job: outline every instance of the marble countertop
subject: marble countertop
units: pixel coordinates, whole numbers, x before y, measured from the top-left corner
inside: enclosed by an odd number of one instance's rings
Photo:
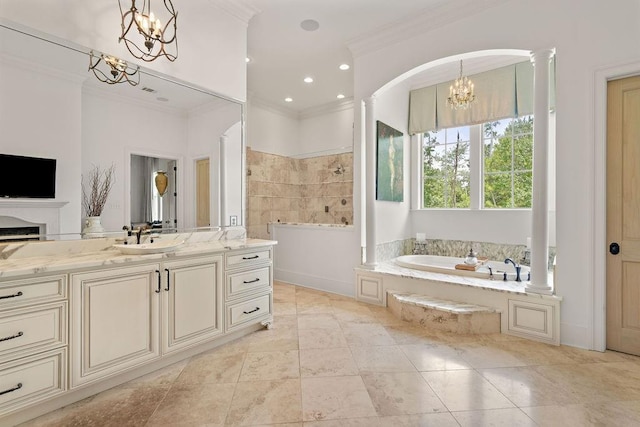
[[[98,268],[145,261],[150,262],[159,262],[165,260],[189,256],[222,253],[232,250],[248,249],[276,245],[276,241],[268,240],[239,238],[227,239],[214,238],[219,236],[206,235],[199,233],[195,233],[187,235],[182,234],[168,235],[163,235],[161,239],[184,240],[183,244],[171,252],[139,255],[125,255],[113,246],[117,240],[108,238],[67,241],[25,242],[0,245],[0,280],[22,276],[47,273],[62,273],[72,270],[92,268]]]

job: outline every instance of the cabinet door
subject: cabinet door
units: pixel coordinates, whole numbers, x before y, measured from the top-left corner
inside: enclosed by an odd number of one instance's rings
[[[122,371],[160,357],[159,342],[160,268],[158,264],[151,264],[132,267],[108,269],[85,273],[71,274],[71,309],[72,313],[71,326],[71,378],[72,387],[87,383]]]
[[[163,263],[163,352],[167,353],[187,347],[209,339],[223,332],[222,323],[222,256],[209,256],[185,260]]]

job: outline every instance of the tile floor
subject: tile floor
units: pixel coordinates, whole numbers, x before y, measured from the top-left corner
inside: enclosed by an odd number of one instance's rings
[[[640,358],[613,352],[592,352],[565,346],[557,347],[503,335],[462,336],[413,327],[397,319],[386,309],[356,302],[348,298],[276,282],[274,288],[275,321],[272,330],[262,330],[241,339],[40,417],[23,425],[30,426],[214,426],[230,425],[329,426],[535,426],[640,426]]]

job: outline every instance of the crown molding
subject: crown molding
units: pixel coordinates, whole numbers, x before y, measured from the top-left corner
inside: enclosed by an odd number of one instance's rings
[[[23,58],[13,55],[4,53],[0,53],[0,63],[6,64],[26,71],[34,72],[70,82],[78,84],[82,84],[89,76],[84,70],[82,73],[63,72],[56,68],[43,65],[42,63]]]
[[[349,97],[342,100],[332,102],[320,105],[315,107],[311,107],[301,111],[299,114],[299,119],[305,119],[352,109],[354,104],[353,97]]]
[[[353,98],[348,98],[299,111],[293,110],[249,94],[248,106],[250,107],[254,106],[292,119],[301,120],[342,111],[353,109]]]
[[[299,115],[297,111],[290,109],[266,100],[255,96],[256,95],[249,94],[248,106],[248,110],[252,107],[256,107],[284,116],[288,118],[295,119],[299,119]]]
[[[355,58],[381,49],[424,33],[432,32],[434,30],[508,2],[513,0],[463,0],[461,1],[448,1],[427,9],[418,14],[403,18],[347,41],[347,46]]]
[[[261,9],[258,8],[243,0],[208,0],[217,8],[238,19],[247,25],[253,16],[261,12]]]

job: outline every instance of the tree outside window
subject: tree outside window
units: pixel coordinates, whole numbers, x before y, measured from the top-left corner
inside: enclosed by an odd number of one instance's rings
[[[471,133],[472,126],[445,129],[424,133],[422,141],[423,171],[423,208],[469,208],[471,197],[471,169],[483,167],[483,183],[476,188],[484,190],[484,208],[530,208],[532,204],[533,115],[518,118],[508,119],[477,125],[478,130]],[[483,144],[483,159],[473,159],[470,154],[470,144]],[[476,140],[471,139],[471,134],[477,135]]]

